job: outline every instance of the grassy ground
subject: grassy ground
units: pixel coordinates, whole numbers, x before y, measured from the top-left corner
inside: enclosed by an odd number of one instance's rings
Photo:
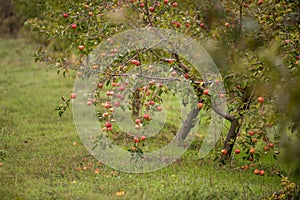
[[[56,105],[60,103],[60,96],[69,94],[72,90],[73,84],[73,79],[66,79],[56,75],[55,70],[41,64],[33,64],[31,55],[35,47],[21,40],[0,40],[0,89],[1,93],[0,100],[0,162],[4,164],[0,169],[0,200],[11,199],[99,199],[103,200],[108,199],[258,199],[280,189],[280,177],[268,173],[264,176],[253,176],[253,169],[243,171],[237,167],[232,166],[220,167],[209,157],[200,161],[197,156],[198,148],[192,148],[179,160],[168,167],[158,171],[144,174],[130,174],[116,171],[98,162],[90,156],[81,143],[74,126],[70,112],[66,112],[63,118],[59,118],[55,109]],[[278,163],[266,162],[270,165],[274,165],[281,168]],[[96,167],[100,169],[98,174],[93,173]],[[78,142],[78,145],[73,145],[73,142]]]

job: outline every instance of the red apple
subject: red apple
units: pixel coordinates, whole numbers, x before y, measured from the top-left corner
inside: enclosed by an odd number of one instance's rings
[[[273,148],[274,146],[273,142],[272,144],[271,142],[269,145],[270,148]]]
[[[135,129],[137,129],[137,130],[141,128],[141,126],[137,124],[135,125]]]
[[[105,127],[109,128],[112,127],[112,123],[108,121],[108,122],[105,123]]]
[[[169,2],[169,0],[164,0],[164,4],[168,4]]]
[[[264,150],[267,151],[269,151],[270,147],[268,146],[264,146]]]
[[[139,143],[140,141],[138,137],[136,135],[133,140],[134,143]]]
[[[249,151],[250,154],[254,154],[255,153],[255,149],[253,148],[252,147]]]
[[[156,109],[158,111],[162,111],[162,107],[161,106],[157,106]]]
[[[119,107],[120,106],[120,102],[114,102],[114,106],[117,107]]]
[[[136,124],[140,124],[141,123],[141,119],[137,118],[135,121]]]
[[[108,112],[104,112],[103,115],[103,117],[108,117],[109,115],[109,113]]]
[[[77,94],[75,93],[71,93],[70,96],[71,99],[75,99],[77,96]]]
[[[111,96],[115,93],[112,91],[107,91],[106,94],[107,96]]]
[[[103,83],[99,83],[98,82],[97,87],[101,89],[103,87]]]
[[[154,7],[149,7],[149,9],[152,13],[155,9]]]
[[[142,8],[146,5],[143,3],[141,3],[140,6]]]
[[[189,25],[191,24],[187,23],[184,25],[188,28],[191,26]]]
[[[79,45],[78,48],[81,52],[84,48],[84,45]]]
[[[186,73],[184,74],[184,78],[189,79],[189,75],[190,74]]]
[[[247,132],[249,133],[248,134],[252,136],[256,133],[252,130],[251,130]]]
[[[202,28],[205,28],[205,24],[204,23],[200,23],[200,25],[198,25]]]
[[[171,74],[172,77],[174,77],[178,74],[177,73],[176,71],[172,71]]]
[[[91,16],[94,14],[92,12],[88,12],[88,15]]]
[[[141,141],[145,141],[146,140],[146,136],[141,136],[140,140],[141,138]]]
[[[203,103],[199,102],[198,104],[198,108],[201,109],[203,107]]]
[[[264,170],[261,170],[259,174],[262,176],[264,176],[265,172]]]
[[[249,7],[249,4],[246,3],[245,5],[244,3],[244,7],[247,8]]]
[[[64,18],[67,18],[68,16],[67,12],[66,14],[65,12],[63,15]]]
[[[88,106],[91,106],[93,102],[90,100],[88,100],[87,103]]]
[[[240,154],[240,150],[238,149],[237,148],[234,152],[236,153],[234,154]]]
[[[76,24],[72,24],[71,27],[72,29],[76,29],[77,27],[77,25]]]
[[[258,97],[257,99],[259,103],[263,103],[264,102],[264,98],[262,97]]]
[[[227,21],[225,24],[225,28],[226,26],[227,28],[231,26],[230,25]]]
[[[178,3],[177,2],[173,2],[172,5],[173,7],[177,7],[178,5]]]
[[[263,2],[263,0],[260,0],[256,3],[259,5],[261,5]]]
[[[149,100],[149,105],[154,105],[155,103],[155,102],[151,100],[150,102]]]
[[[206,88],[203,92],[203,94],[208,95],[209,94],[209,90],[207,89]]]
[[[256,175],[260,174],[260,170],[256,169],[255,169],[253,173]]]
[[[224,156],[225,155],[227,154],[227,150],[226,149],[222,149],[221,152]]]
[[[152,120],[151,119],[151,116],[148,114],[144,114],[143,118],[148,121]]]
[[[166,61],[169,63],[172,63],[176,60],[174,59],[167,59]]]

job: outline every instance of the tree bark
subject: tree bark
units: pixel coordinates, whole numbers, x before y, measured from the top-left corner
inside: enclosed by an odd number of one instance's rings
[[[188,135],[191,129],[194,127],[197,120],[196,119],[199,113],[200,109],[196,108],[195,108],[191,110],[191,111],[188,115],[182,126],[176,136],[177,140],[179,141],[183,141]]]

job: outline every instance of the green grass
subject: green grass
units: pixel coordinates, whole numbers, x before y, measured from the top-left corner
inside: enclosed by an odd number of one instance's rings
[[[244,172],[237,166],[231,166],[219,167],[217,162],[213,161],[213,155],[201,160],[197,156],[199,141],[185,153],[183,157],[168,167],[154,172],[142,174],[133,174],[116,171],[107,166],[100,164],[89,154],[81,143],[76,131],[72,118],[71,112],[66,112],[63,117],[59,118],[55,109],[56,105],[60,103],[60,95],[67,95],[72,91],[73,79],[66,79],[56,75],[55,69],[39,64],[33,64],[32,59],[32,54],[36,47],[22,40],[0,40],[0,89],[1,93],[0,100],[0,161],[3,165],[0,169],[0,200],[17,199],[81,199],[102,199],[196,199],[258,199],[280,189],[280,177],[274,174],[268,173],[264,177],[252,175],[253,168]],[[269,160],[266,165],[287,169],[287,167]],[[75,171],[78,167],[82,168],[85,166],[91,166],[85,171]],[[123,196],[116,196],[117,191],[125,191]],[[95,168],[101,169],[99,174],[94,173]],[[266,172],[271,172],[271,168],[267,168]],[[72,145],[77,140],[78,145]]]

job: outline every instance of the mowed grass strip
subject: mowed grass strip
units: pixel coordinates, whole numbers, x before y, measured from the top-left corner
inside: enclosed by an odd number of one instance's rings
[[[55,69],[45,65],[33,63],[32,55],[37,46],[30,44],[24,40],[0,40],[0,133],[0,162],[4,164],[0,169],[0,200],[17,199],[102,199],[186,199],[257,199],[278,190],[280,186],[280,177],[273,175],[257,176],[253,175],[253,170],[244,171],[230,166],[219,167],[217,163],[208,157],[202,160],[198,159],[198,149],[191,148],[183,157],[168,167],[158,171],[144,174],[134,174],[119,172],[100,163],[88,153],[77,135],[70,111],[66,112],[62,118],[58,117],[55,107],[59,104],[61,95],[69,95],[73,86],[73,80],[57,75]],[[99,170],[95,174],[95,168]],[[72,144],[77,141],[77,145]]]

